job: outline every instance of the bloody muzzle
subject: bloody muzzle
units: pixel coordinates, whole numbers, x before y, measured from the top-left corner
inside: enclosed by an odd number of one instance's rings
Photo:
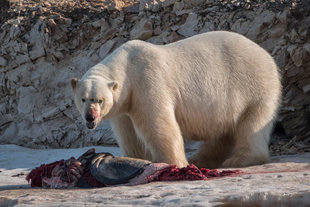
[[[93,122],[98,116],[98,111],[96,109],[92,108],[90,108],[87,112],[85,116],[86,121],[89,122]]]

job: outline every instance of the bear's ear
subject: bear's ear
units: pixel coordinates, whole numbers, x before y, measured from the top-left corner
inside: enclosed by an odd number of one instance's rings
[[[116,82],[110,82],[109,84],[108,82],[108,86],[112,91],[116,91],[118,88],[118,83]]]
[[[77,78],[73,78],[71,81],[71,86],[74,93],[76,92],[77,82],[78,84],[78,79]]]

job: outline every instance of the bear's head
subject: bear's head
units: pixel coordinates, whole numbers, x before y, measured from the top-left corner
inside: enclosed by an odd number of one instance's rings
[[[117,91],[118,85],[116,82],[110,82],[103,78],[98,78],[82,80],[78,80],[76,77],[71,80],[71,85],[73,90],[74,96],[74,100],[77,108],[83,117],[86,123],[86,125],[89,129],[93,129],[98,126],[98,125],[109,113],[113,105],[113,92]]]

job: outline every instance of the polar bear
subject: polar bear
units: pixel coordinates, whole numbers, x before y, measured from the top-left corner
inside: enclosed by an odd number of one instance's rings
[[[73,78],[71,82],[74,93],[75,104],[84,118],[88,128],[93,129],[103,120],[109,119],[119,145],[124,156],[147,159],[156,162],[164,162],[183,167],[188,164],[184,148],[184,139],[202,141],[196,154],[189,158],[189,162],[201,167],[213,168],[218,167],[238,167],[264,163],[269,159],[268,145],[281,94],[281,85],[277,66],[272,58],[266,51],[256,44],[243,36],[235,33],[222,31],[216,31],[197,35],[180,41],[165,45],[157,45],[137,40],[129,41],[118,48],[101,62],[89,69],[81,79]]]

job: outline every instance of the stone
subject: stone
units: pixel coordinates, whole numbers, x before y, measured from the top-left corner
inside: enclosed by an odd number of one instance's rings
[[[297,45],[293,45],[293,46],[288,47],[288,51],[290,55],[291,58],[296,66],[299,67],[303,65],[303,63],[309,56],[304,48],[300,47],[297,47]]]
[[[199,33],[203,33],[213,31],[215,30],[215,27],[213,23],[211,22],[205,22],[205,23],[202,28],[199,32]]]
[[[164,0],[140,0],[139,9],[141,11],[150,11],[157,12],[161,6],[161,5]]]
[[[35,60],[41,57],[45,56],[45,51],[43,47],[43,45],[39,45],[37,46],[32,50],[29,52],[30,58],[31,60]]]
[[[168,6],[174,5],[174,4],[176,0],[164,0],[161,5],[163,6],[161,7],[165,7],[163,8],[168,7],[170,7]]]
[[[20,24],[21,19],[14,19],[16,20],[12,20],[11,24],[13,25],[10,27],[9,34],[9,38],[10,40],[14,40],[16,37],[20,35],[21,31],[21,27],[19,26]]]
[[[194,35],[198,33],[194,30],[198,29],[196,27],[199,21],[198,16],[196,13],[189,13],[188,18],[187,16],[186,22],[182,25],[181,25],[179,30],[178,28],[178,33],[185,37],[189,37]]]
[[[268,32],[270,38],[275,38],[273,39],[277,38],[277,39],[279,38],[283,35],[287,28],[287,24],[276,24],[278,25],[274,25]]]
[[[17,90],[18,96],[19,97],[17,109],[20,114],[28,114],[32,112],[34,108],[37,97],[36,98],[37,91],[31,86],[27,87],[22,87]]]
[[[184,7],[184,1],[179,1],[181,2],[175,2],[173,8],[173,10],[174,12],[182,10]]]
[[[276,39],[271,38],[267,38],[265,41],[261,42],[260,41],[260,46],[262,47],[270,53],[271,53],[276,46],[277,41],[276,40]]]
[[[9,123],[13,121],[13,118],[11,114],[1,114],[0,121],[0,127]]]
[[[18,65],[25,64],[23,63],[31,62],[31,61],[28,55],[19,55],[15,58],[17,59],[15,60]]]
[[[130,34],[130,39],[135,39],[146,40],[152,36],[153,30],[153,26],[152,21],[146,18],[142,19],[141,19],[138,24],[137,23],[131,31]]]
[[[175,26],[171,26],[170,29],[173,31],[177,31],[180,27],[180,25],[173,25]]]
[[[256,16],[253,22],[251,23],[250,28],[247,34],[247,35],[250,39],[255,40],[258,35],[259,35],[263,28],[264,28],[268,25],[269,25],[273,23],[275,19],[275,15],[272,11],[266,10]]]
[[[289,34],[289,38],[290,42],[295,43],[298,38],[298,35],[295,29],[292,29],[290,33]]]
[[[178,10],[175,12],[177,16],[181,16],[185,14],[189,14],[194,10],[190,9],[184,9],[182,10]]]
[[[64,57],[63,53],[59,50],[52,50],[50,51],[49,51],[51,55],[52,55],[57,58],[57,62],[58,61],[64,58]]]
[[[310,43],[307,43],[303,45],[303,47],[307,52],[310,56]]]
[[[24,64],[20,66],[19,66],[13,70],[9,70],[6,75],[7,80],[8,80],[12,82],[17,86],[15,87],[29,84],[30,80],[30,71],[33,67],[34,66],[30,63],[26,63],[28,64]]]
[[[302,88],[302,89],[304,93],[306,93],[310,92],[310,84],[306,85]]]
[[[164,41],[162,37],[164,33],[165,34],[169,32],[164,32],[159,36],[153,36],[145,41],[158,45],[163,45],[164,43]]]
[[[7,66],[7,60],[4,58],[0,56],[0,66],[5,67],[3,66]]]
[[[209,0],[184,0],[185,3],[193,6],[197,6],[202,4],[203,3],[207,4],[211,1]]]
[[[98,20],[93,22],[92,25],[92,26],[96,28],[100,28],[101,26],[106,24],[106,23],[105,19],[100,19]]]
[[[104,3],[105,7],[109,10],[107,11],[111,11],[118,10],[119,11],[126,5],[124,1],[120,0],[105,0]]]
[[[2,136],[1,135],[0,144],[4,144],[10,142],[8,143],[13,143],[12,140],[15,139],[16,139],[16,135],[18,130],[16,125],[17,124],[13,123],[9,125],[5,130]],[[19,142],[18,140],[16,144],[19,144]]]
[[[163,37],[164,44],[165,42],[166,44],[174,42],[180,40],[180,38],[178,34],[176,33],[178,32],[172,32],[172,33],[168,35]]]
[[[299,27],[298,28],[298,33],[300,36],[302,40],[306,40],[307,38],[307,36],[310,32],[310,28],[309,30],[310,24],[310,17],[307,18],[302,20]]]
[[[160,26],[157,26],[154,30],[154,35],[156,36],[160,35],[162,31],[161,30]]]
[[[231,27],[232,31],[239,33],[244,35],[247,34],[250,27],[250,21],[247,21],[242,19],[238,19]]]
[[[289,13],[289,9],[286,9],[280,13],[278,13],[277,18],[278,19],[280,23],[287,23],[287,18]]]
[[[99,50],[99,57],[102,59],[106,57],[113,47],[115,43],[115,41],[113,40],[109,40],[101,46]]]
[[[288,54],[286,50],[285,49],[281,49],[277,54],[275,58],[276,64],[277,62],[278,67],[282,68],[287,64]]]

